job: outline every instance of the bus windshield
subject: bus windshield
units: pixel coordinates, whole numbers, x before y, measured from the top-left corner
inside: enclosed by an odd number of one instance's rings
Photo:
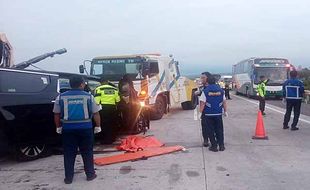
[[[254,71],[254,83],[257,84],[258,84],[260,80],[260,76],[264,76],[268,79],[269,79],[268,85],[282,85],[284,82],[288,77],[288,72],[287,68],[283,67],[262,67],[256,67]]]

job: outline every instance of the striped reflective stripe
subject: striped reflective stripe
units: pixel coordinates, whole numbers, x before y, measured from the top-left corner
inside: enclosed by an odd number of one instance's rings
[[[215,116],[222,115],[222,113],[217,113],[219,114],[204,114],[207,116]]]
[[[81,99],[82,97],[83,101],[83,106],[84,118],[85,120],[89,119],[89,114],[88,105],[87,101],[90,100],[90,96],[80,95],[74,95],[70,96],[61,96],[62,101],[63,99],[64,105],[64,114],[63,116],[64,120],[68,120],[69,118],[69,114],[68,109],[69,105],[68,100],[71,99]]]
[[[68,100],[64,98],[63,103],[64,101],[64,114],[63,112],[64,116],[63,115],[64,119],[64,120],[68,120],[68,114],[69,116],[68,111]]]
[[[91,122],[92,120],[91,119],[81,120],[72,121],[64,120],[65,119],[61,120],[61,122],[66,123],[78,123]]]
[[[83,100],[83,107],[84,115],[84,119],[89,119],[89,113],[87,100],[91,98],[87,97],[84,97]]]
[[[286,86],[286,98],[289,99],[301,99],[303,98],[299,96],[299,88],[301,87],[297,86]],[[296,97],[289,97],[288,94],[288,88],[295,88],[296,92]]]

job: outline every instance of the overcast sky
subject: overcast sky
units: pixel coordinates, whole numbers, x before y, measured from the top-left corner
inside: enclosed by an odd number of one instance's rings
[[[47,1],[35,0],[0,0],[0,32],[5,32],[15,50],[15,63],[20,62],[41,54],[61,48],[67,48],[69,53],[46,60],[36,65],[44,69],[60,71],[78,72],[78,65],[85,60],[101,55],[111,55],[145,53],[159,53],[167,55],[172,54],[180,63],[182,71],[187,74],[198,73],[202,71],[223,72],[231,71],[231,66],[240,60],[251,57],[282,57],[287,58],[295,65],[310,66],[310,0],[304,0],[177,0],[78,0],[74,1],[54,0]]]

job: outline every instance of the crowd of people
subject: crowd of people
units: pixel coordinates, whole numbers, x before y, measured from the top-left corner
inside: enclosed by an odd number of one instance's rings
[[[83,159],[85,173],[89,182],[97,177],[94,169],[93,154],[93,144],[94,134],[100,133],[103,126],[103,143],[112,143],[115,139],[118,122],[121,121],[121,125],[126,126],[129,132],[134,128],[136,116],[138,113],[135,102],[138,98],[132,82],[129,76],[125,75],[119,82],[119,86],[117,87],[104,78],[102,78],[102,85],[96,88],[94,96],[89,93],[84,91],[86,85],[84,79],[80,76],[75,76],[70,79],[70,83],[71,89],[60,94],[55,101],[53,110],[56,129],[56,133],[62,134],[64,152],[65,184],[71,184],[74,176],[74,165],[76,156],[79,150]],[[204,138],[203,146],[208,147],[210,151],[216,152],[225,150],[224,141],[224,135],[223,116],[228,117],[226,99],[230,99],[229,92],[229,87],[227,92],[227,87],[220,86],[217,82],[215,77],[210,72],[202,72],[200,79],[202,84],[194,94],[199,97],[199,106],[201,114],[201,121],[203,140]],[[293,131],[298,130],[297,124],[299,119],[301,104],[304,91],[303,83],[297,79],[297,71],[290,71],[290,78],[283,85],[283,100],[286,101],[286,112],[283,124],[283,129],[289,129],[288,125],[292,110],[294,110],[294,118],[291,127]],[[268,80],[264,76],[260,76],[261,81],[258,85],[257,89],[259,100],[259,109],[265,116],[265,105],[266,87]],[[96,126],[93,128],[93,120]],[[122,118],[118,118],[121,114]]]
[[[227,105],[226,100],[231,99],[229,93],[229,84],[225,84],[221,79],[216,85],[216,80],[214,76],[208,72],[203,72],[200,78],[201,82],[201,86],[195,94],[200,97],[200,103],[201,121],[203,140],[204,138],[203,146],[208,147],[210,151],[216,152],[225,150],[224,141],[224,133],[222,115],[228,116],[227,111]],[[286,103],[286,112],[284,118],[283,125],[283,129],[287,129],[289,128],[288,124],[290,120],[292,110],[294,110],[294,117],[293,122],[291,126],[291,130],[294,131],[299,129],[297,126],[300,114],[301,105],[304,92],[304,86],[302,82],[296,78],[298,74],[296,70],[292,70],[294,71],[290,71],[290,79],[286,80],[284,84],[282,89],[283,93],[283,102]],[[262,75],[256,89],[259,102],[259,109],[262,115],[266,116],[265,109],[265,98],[267,93],[266,87],[268,83],[269,79]]]

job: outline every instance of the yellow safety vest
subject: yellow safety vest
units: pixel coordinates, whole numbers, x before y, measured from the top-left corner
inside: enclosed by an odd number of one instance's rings
[[[261,82],[257,85],[257,91],[259,96],[261,97],[265,97],[266,95],[266,86],[267,80],[265,80]]]
[[[106,105],[116,105],[119,101],[120,103],[120,98],[118,90],[116,87],[109,85],[102,85],[98,87],[97,87],[95,91],[95,100],[97,104]]]

